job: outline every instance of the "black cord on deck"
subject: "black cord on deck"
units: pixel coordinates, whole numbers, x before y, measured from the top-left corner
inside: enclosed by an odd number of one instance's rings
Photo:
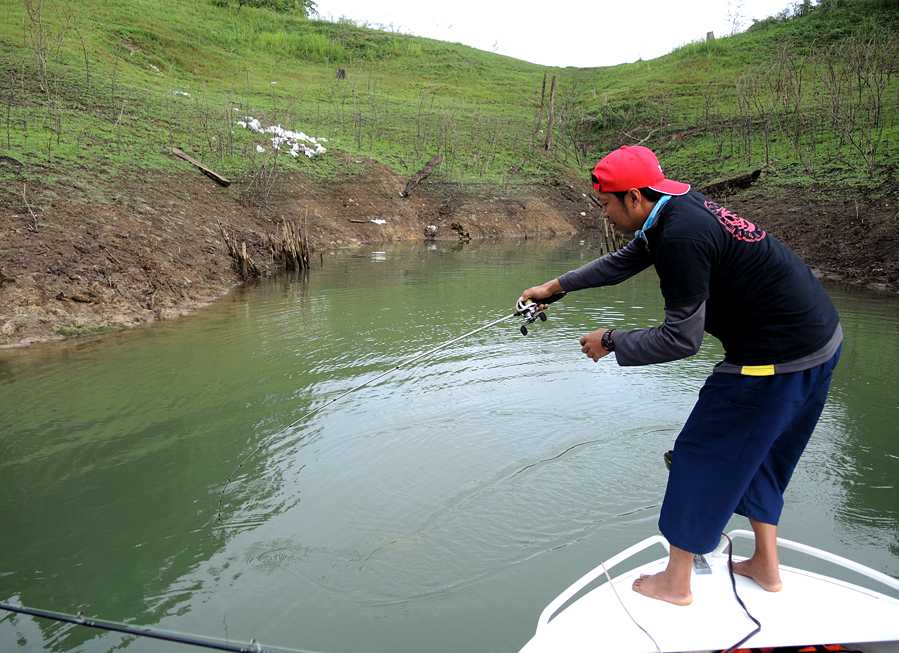
[[[723,533],[728,542],[728,568],[734,595],[738,603],[743,609],[750,620],[756,624],[756,628],[735,644],[721,653],[731,653],[759,632],[761,631],[761,623],[750,613],[737,591],[736,586],[732,555],[733,544],[732,540],[728,535]]]

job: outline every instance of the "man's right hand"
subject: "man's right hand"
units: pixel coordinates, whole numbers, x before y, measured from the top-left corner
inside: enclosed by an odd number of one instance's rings
[[[540,300],[548,299],[553,296],[564,292],[557,278],[539,285],[529,288],[523,291],[519,297],[518,304],[525,304],[528,300],[539,304]]]

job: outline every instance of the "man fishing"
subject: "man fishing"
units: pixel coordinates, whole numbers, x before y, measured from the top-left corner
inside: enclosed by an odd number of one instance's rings
[[[726,355],[702,386],[696,404],[677,438],[658,527],[671,545],[666,570],[634,581],[633,590],[650,597],[680,605],[690,604],[693,555],[713,551],[732,513],[749,518],[756,541],[753,557],[734,565],[734,572],[751,578],[767,591],[781,590],[776,538],[785,489],[823,409],[833,370],[839,358],[843,336],[835,306],[806,265],[785,245],[757,225],[704,197],[686,184],[665,178],[654,152],[643,146],[624,146],[597,162],[592,177],[594,191],[606,217],[617,230],[635,235],[623,248],[523,292],[519,301],[539,302],[559,293],[617,284],[654,265],[664,300],[664,322],[658,327],[623,331],[601,328],[580,338],[581,350],[595,362],[614,351],[619,366],[645,365],[682,359],[698,352],[705,331],[722,341]]]

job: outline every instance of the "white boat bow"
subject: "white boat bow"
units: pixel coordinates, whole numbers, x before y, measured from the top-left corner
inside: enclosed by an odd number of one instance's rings
[[[693,604],[677,606],[640,595],[631,589],[632,582],[642,574],[654,574],[666,568],[667,556],[611,578],[611,570],[656,544],[668,551],[667,541],[657,534],[634,545],[585,574],[546,606],[540,615],[535,636],[522,648],[521,653],[568,653],[610,651],[617,653],[642,653],[692,651],[719,651],[731,647],[755,628],[734,597],[725,542],[706,557],[712,573],[692,575]],[[874,590],[800,568],[780,565],[784,589],[776,594],[764,591],[750,579],[736,575],[736,589],[749,610],[763,626],[743,647],[772,647],[838,643],[869,653],[899,652],[899,599]],[[779,548],[792,550],[856,573],[899,593],[899,580],[848,559],[794,541],[778,538]],[[727,534],[733,539],[754,538],[750,531],[735,530]],[[596,583],[600,584],[573,601],[580,594]],[[734,561],[745,559],[734,555]]]

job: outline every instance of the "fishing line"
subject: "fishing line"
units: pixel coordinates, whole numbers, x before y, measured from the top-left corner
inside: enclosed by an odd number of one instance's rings
[[[603,442],[601,439],[596,439],[577,443],[568,447],[560,453],[546,459],[542,459],[522,467],[509,477],[510,480],[530,469],[539,465],[559,459],[571,451],[577,448],[591,444]]]
[[[728,543],[728,568],[734,595],[738,603],[742,608],[747,616],[755,625],[754,629],[736,643],[720,653],[732,653],[754,636],[761,631],[762,627],[760,621],[752,615],[739,595],[736,588],[735,575],[733,569],[733,559],[732,554],[733,544],[732,540],[726,533],[722,533],[723,537],[727,539]],[[658,643],[648,630],[638,622],[630,612],[622,599],[618,593],[603,562],[600,563],[608,583],[620,605],[630,619],[652,642],[656,649],[657,653],[662,653],[662,650]]]
[[[0,602],[0,609],[15,613],[86,627],[178,643],[234,653],[317,653],[306,649],[297,649],[278,646],[266,646],[255,640],[248,642],[232,642],[216,638],[159,629],[85,617],[80,614],[76,615]]]
[[[657,653],[664,653],[656,640],[645,627],[638,622],[628,609],[618,593],[606,568],[603,562],[599,562],[605,575],[608,583],[622,608],[631,620],[652,642],[655,647]]]
[[[458,342],[507,320],[518,317],[524,317],[524,321],[519,330],[525,336],[528,332],[527,325],[539,320],[543,321],[547,319],[544,310],[546,305],[550,304],[564,297],[565,293],[561,293],[540,301],[541,304],[517,302],[515,312],[508,314],[430,349],[399,363],[393,367],[361,384],[355,386],[306,413],[286,426],[284,430],[289,430],[343,398],[377,381],[402,368],[427,357]],[[245,463],[251,459],[267,445],[263,442],[248,454],[243,457],[228,478],[221,492],[216,518],[212,525],[219,523],[221,519],[225,495],[234,478]]]

